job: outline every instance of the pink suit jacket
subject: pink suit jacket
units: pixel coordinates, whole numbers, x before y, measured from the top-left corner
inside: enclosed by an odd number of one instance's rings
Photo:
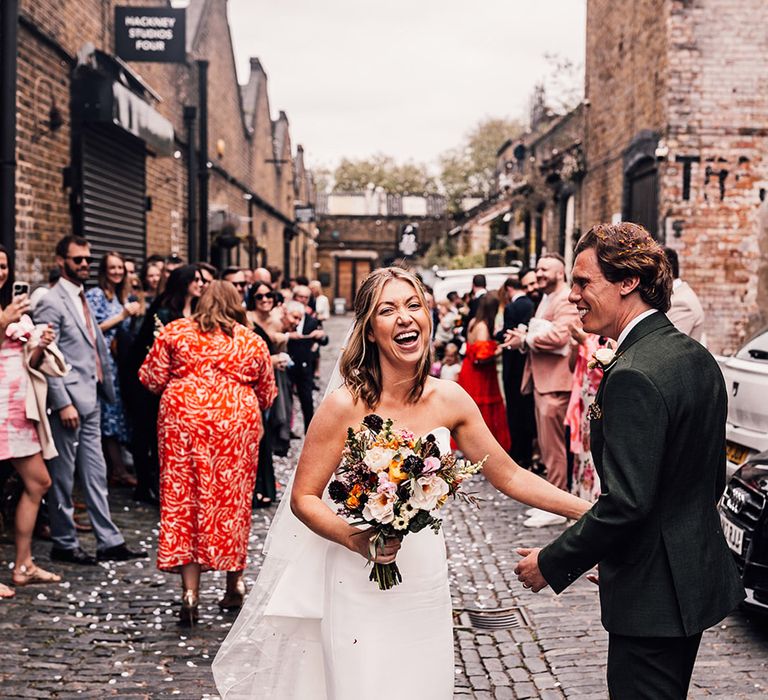
[[[569,355],[555,354],[571,344],[570,323],[580,324],[576,306],[568,301],[569,289],[565,284],[560,291],[554,293],[547,298],[545,306],[539,318],[553,322],[553,327],[550,331],[531,340],[521,383],[521,391],[528,394],[533,387],[538,393],[570,392],[572,387],[573,374],[569,366]]]

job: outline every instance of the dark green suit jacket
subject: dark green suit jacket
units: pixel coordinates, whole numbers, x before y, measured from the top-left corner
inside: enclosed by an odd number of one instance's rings
[[[600,592],[603,626],[610,632],[623,635],[672,637],[690,636],[722,620],[745,596],[733,558],[722,534],[716,504],[725,487],[725,427],[727,399],[723,377],[712,355],[702,345],[676,330],[663,313],[654,313],[637,324],[618,348],[616,362],[607,369],[597,394],[591,420],[591,451],[601,482],[601,495],[591,510],[539,554],[540,572],[557,594],[599,562]]]

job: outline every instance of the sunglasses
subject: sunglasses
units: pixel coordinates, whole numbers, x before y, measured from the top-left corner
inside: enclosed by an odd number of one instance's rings
[[[258,293],[253,295],[253,298],[257,301],[261,301],[265,299],[271,299],[269,300],[275,299],[275,297],[274,293]]]
[[[76,265],[80,265],[84,262],[90,265],[95,259],[91,256],[66,256],[66,258],[72,260]]]
[[[239,288],[244,288],[247,286],[247,282],[243,282],[237,281],[230,283]]]

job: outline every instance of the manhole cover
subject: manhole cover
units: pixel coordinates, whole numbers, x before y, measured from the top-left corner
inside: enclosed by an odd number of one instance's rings
[[[472,609],[454,610],[454,627],[458,628],[492,630],[528,627],[529,623],[523,611],[519,608],[490,609]]]

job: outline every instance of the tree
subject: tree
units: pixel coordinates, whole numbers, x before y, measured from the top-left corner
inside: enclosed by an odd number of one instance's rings
[[[334,173],[334,192],[355,192],[363,191],[371,184],[390,193],[401,194],[420,194],[436,191],[437,185],[424,164],[409,162],[399,165],[392,157],[380,154],[371,157],[355,160],[343,158]]]
[[[472,130],[467,133],[461,146],[445,152],[439,159],[441,172],[440,179],[451,206],[455,210],[459,210],[461,200],[465,197],[475,196],[487,198],[493,190],[496,173],[497,152],[507,139],[514,138],[523,132],[524,128],[520,121],[514,119],[489,117],[480,121]]]

